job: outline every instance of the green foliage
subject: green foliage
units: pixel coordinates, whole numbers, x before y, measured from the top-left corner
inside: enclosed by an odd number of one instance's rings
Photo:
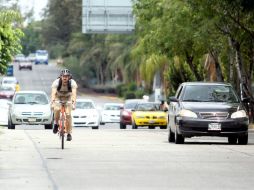
[[[33,22],[31,23],[26,27],[22,29],[24,36],[21,40],[22,47],[22,53],[26,55],[30,54],[28,53],[33,53],[38,49],[44,49],[44,47],[42,47],[41,30],[41,21],[36,21],[38,22]]]
[[[12,57],[21,50],[20,39],[23,35],[22,31],[18,28],[16,27],[21,20],[20,14],[14,11],[10,10],[1,10],[0,15],[0,73],[3,74],[6,72],[7,67],[8,63],[12,61]]]
[[[135,92],[131,91],[127,91],[125,94],[124,98],[127,99],[135,99],[136,97]]]

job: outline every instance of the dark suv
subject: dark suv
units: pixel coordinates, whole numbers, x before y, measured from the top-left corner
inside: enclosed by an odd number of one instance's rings
[[[231,145],[236,143],[244,145],[248,143],[248,130],[249,120],[245,109],[239,98],[230,84],[222,83],[194,82],[187,82],[181,84],[178,89],[175,96],[169,98],[170,103],[169,108],[169,132],[168,141],[178,144],[183,144],[186,137],[201,136],[217,136],[228,137],[228,141]]]
[[[131,118],[132,113],[131,110],[134,109],[134,108],[137,104],[138,103],[146,100],[142,99],[128,99],[126,100],[125,100],[123,109],[121,109],[120,114],[120,129],[126,129],[126,125],[131,125],[132,123],[132,116]]]

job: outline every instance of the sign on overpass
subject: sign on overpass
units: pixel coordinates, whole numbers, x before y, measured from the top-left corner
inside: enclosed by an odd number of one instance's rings
[[[129,33],[134,31],[135,21],[132,10],[132,0],[83,0],[82,9],[82,32],[85,33]]]

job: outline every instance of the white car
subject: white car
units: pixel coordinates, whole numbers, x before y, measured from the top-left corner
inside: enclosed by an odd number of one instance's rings
[[[52,129],[53,123],[53,112],[52,114],[50,103],[47,94],[43,91],[18,91],[20,92],[16,92],[13,98],[10,109],[8,123],[8,129],[15,129],[15,125],[45,125],[45,129]]]
[[[1,86],[6,87],[10,87],[14,89],[15,89],[15,87],[18,81],[17,81],[16,77],[3,77],[1,82]]]
[[[100,114],[98,110],[97,110],[93,101],[89,99],[77,99],[76,104],[76,108],[73,112],[72,110],[72,125],[75,127],[92,127],[92,129],[97,129],[99,128],[100,118]]]
[[[105,103],[101,112],[101,123],[102,125],[106,123],[119,123],[120,121],[120,110],[123,109],[123,104],[121,103]]]
[[[11,103],[9,100],[5,99],[0,99],[0,111],[1,115],[0,120],[0,126],[7,126],[8,124],[8,119],[9,107]]]
[[[23,69],[27,69],[32,70],[32,62],[26,58],[25,60],[19,62],[19,70]]]

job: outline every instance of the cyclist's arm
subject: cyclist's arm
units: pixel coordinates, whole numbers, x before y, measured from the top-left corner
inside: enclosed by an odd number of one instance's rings
[[[56,95],[57,89],[56,88],[52,88],[51,95],[51,100],[52,102],[56,100]]]
[[[71,100],[73,103],[74,105],[76,102],[76,100],[77,88],[73,88],[72,91],[72,95]]]

